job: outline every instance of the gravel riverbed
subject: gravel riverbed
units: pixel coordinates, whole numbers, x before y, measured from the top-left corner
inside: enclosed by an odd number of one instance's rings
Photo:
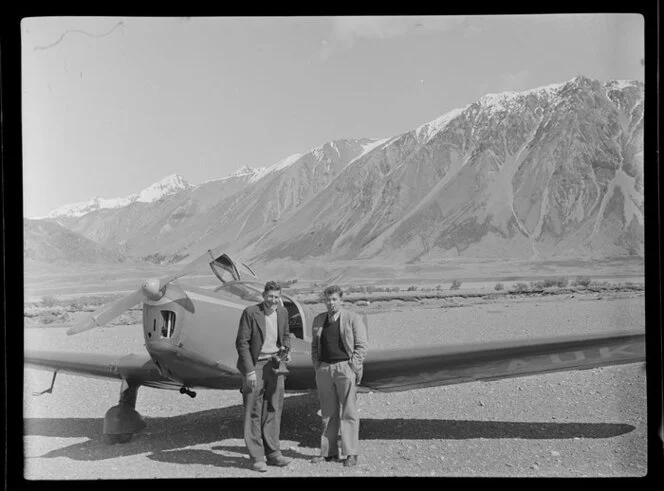
[[[316,455],[320,433],[317,396],[313,393],[287,394],[282,423],[282,450],[295,460],[286,468],[271,468],[263,476],[251,471],[242,436],[241,396],[238,391],[199,390],[195,400],[173,391],[140,388],[136,409],[145,417],[149,426],[124,445],[106,445],[102,440],[102,419],[106,410],[117,403],[120,382],[59,374],[52,394],[34,397],[31,392],[49,387],[51,372],[25,368],[23,403],[24,423],[25,478],[40,480],[333,476],[445,476],[554,477],[644,476],[647,472],[646,374],[642,362],[580,371],[564,372],[487,382],[478,382],[393,393],[359,394],[361,453],[358,466],[349,470],[337,463],[309,464],[309,458]],[[433,302],[414,305],[390,305],[370,312],[370,349],[439,344],[453,344],[645,329],[644,293],[568,295],[450,304]],[[68,337],[63,327],[25,329],[26,348],[104,353],[140,353],[144,349],[140,325],[100,329]]]

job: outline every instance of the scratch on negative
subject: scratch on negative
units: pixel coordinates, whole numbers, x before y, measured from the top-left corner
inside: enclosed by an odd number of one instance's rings
[[[43,50],[51,48],[55,46],[61,42],[67,34],[72,33],[79,33],[84,34],[90,37],[98,37],[96,38],[104,37],[110,35],[113,31],[119,27],[124,25],[123,21],[119,21],[112,29],[105,33],[101,34],[92,34],[82,30],[68,30],[63,33],[57,41],[47,46],[36,46],[33,50]]]

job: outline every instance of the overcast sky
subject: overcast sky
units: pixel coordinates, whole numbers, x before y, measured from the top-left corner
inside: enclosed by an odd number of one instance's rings
[[[412,129],[451,110],[468,105],[486,93],[523,90],[565,81],[580,74],[603,81],[614,79],[644,81],[644,21],[640,15],[575,14],[571,15],[376,17],[170,18],[62,17],[24,19],[21,25],[22,45],[24,217],[39,217],[64,204],[88,200],[95,196],[106,198],[123,197],[141,190],[168,175],[177,173],[193,184],[229,175],[243,166],[268,166],[294,153],[302,153],[332,139],[393,136]]]

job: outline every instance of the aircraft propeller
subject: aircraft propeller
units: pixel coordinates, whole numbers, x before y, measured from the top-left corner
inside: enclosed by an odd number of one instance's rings
[[[209,250],[193,261],[187,264],[176,273],[159,279],[154,278],[146,280],[139,289],[128,295],[103,306],[70,328],[67,332],[68,335],[76,334],[102,326],[130,309],[136,305],[147,299],[156,301],[163,297],[167,285],[171,282],[179,278],[195,271],[202,266],[216,260],[212,250]]]

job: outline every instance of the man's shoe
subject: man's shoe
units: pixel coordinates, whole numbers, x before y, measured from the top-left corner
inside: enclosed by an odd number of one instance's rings
[[[259,472],[267,472],[268,469],[266,463],[263,461],[256,461],[252,463],[252,470]]]
[[[310,463],[319,463],[324,461],[327,462],[339,462],[339,455],[325,456],[320,455],[315,457],[310,460]]]
[[[280,455],[275,457],[267,459],[267,465],[274,466],[283,467],[288,465],[292,460],[292,459]]]
[[[356,466],[357,464],[357,456],[355,455],[349,455],[344,462],[344,467],[349,467]]]

